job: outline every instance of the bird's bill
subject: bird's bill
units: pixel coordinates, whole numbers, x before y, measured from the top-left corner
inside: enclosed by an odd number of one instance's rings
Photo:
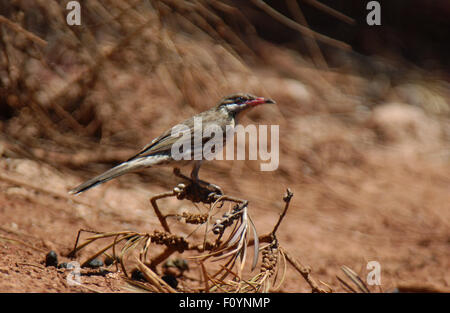
[[[246,103],[252,106],[256,106],[262,104],[275,104],[276,102],[274,100],[266,98],[260,97],[252,100],[250,100]]]

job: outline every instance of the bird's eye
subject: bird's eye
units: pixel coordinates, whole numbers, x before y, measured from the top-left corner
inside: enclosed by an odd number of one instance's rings
[[[243,97],[239,97],[238,100],[238,102],[244,102],[246,99]]]

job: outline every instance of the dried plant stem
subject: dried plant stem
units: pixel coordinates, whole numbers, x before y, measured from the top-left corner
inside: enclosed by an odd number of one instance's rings
[[[318,45],[314,37],[309,39],[309,38],[305,38],[305,42],[309,50],[315,64],[319,67],[323,69],[328,69],[328,65],[319,46]],[[286,0],[286,3],[289,9],[292,13],[297,21],[303,25],[309,28],[308,23],[297,1],[298,0]]]
[[[32,33],[28,31],[23,28],[18,24],[11,21],[3,16],[0,15],[0,24],[2,23],[6,25],[16,32],[21,33],[28,39],[34,42],[40,46],[43,47],[47,46],[47,41],[44,40]]]
[[[169,191],[171,192],[167,192],[159,194],[151,198],[150,201],[154,209],[156,215],[158,219],[165,231],[170,233],[170,229],[164,216],[159,209],[157,204],[156,201],[160,199],[168,197],[175,196],[175,192],[173,191]]]
[[[287,261],[299,272],[311,287],[313,292],[326,292],[311,278],[310,269],[303,266],[278,244],[276,233],[287,213],[293,194],[288,188],[283,198],[285,204],[276,224],[271,232],[259,237],[248,213],[248,201],[234,197],[211,192],[207,193],[208,190],[191,182],[191,184],[178,184],[172,191],[159,194],[150,199],[151,203],[160,222],[165,231],[154,230],[153,233],[140,233],[128,231],[101,233],[95,231],[79,230],[74,248],[69,256],[74,256],[76,252],[99,239],[114,237],[114,241],[100,249],[83,262],[82,266],[111,249],[116,257],[116,247],[120,242],[125,242],[118,257],[121,266],[126,277],[129,278],[124,263],[124,256],[141,245],[138,262],[139,268],[149,282],[160,292],[177,292],[156,275],[156,267],[167,259],[175,252],[195,251],[201,253],[207,251],[209,253],[191,257],[199,258],[203,279],[204,286],[203,291],[208,292],[218,289],[222,291],[247,292],[269,291],[272,287],[279,288],[285,279]],[[207,223],[214,208],[221,208],[225,201],[236,203],[233,208],[226,212],[214,225],[221,225],[225,228],[234,225],[228,238],[221,242],[219,237],[212,241],[206,241],[206,233],[202,243],[191,243],[186,237],[171,233],[166,221],[168,216],[176,216],[189,217],[189,214],[173,214],[163,215],[156,203],[159,199],[175,196],[179,200],[187,199],[194,203],[199,202],[210,205],[207,219],[203,216],[202,223]],[[252,269],[256,267],[259,251],[264,248],[262,271],[258,275],[247,281],[242,278],[242,271],[245,264],[247,249],[250,245],[255,247]],[[226,260],[219,270],[212,275],[208,272],[204,262],[209,257],[213,261]],[[146,262],[147,252],[151,243],[166,246],[163,251]],[[94,234],[86,238],[82,244],[77,245],[82,232],[89,232]],[[277,285],[279,265],[280,259],[284,269]],[[235,277],[232,281],[224,281],[230,274]],[[253,239],[249,240],[250,230],[253,229]],[[268,246],[260,247],[261,242],[269,243]],[[235,265],[239,266],[236,273],[232,270]],[[190,217],[198,218],[197,214]]]
[[[319,287],[315,280],[312,278],[310,274],[311,270],[300,263],[288,252],[283,248],[280,245],[279,249],[281,249],[285,255],[286,259],[302,276],[311,287],[312,288],[312,292],[321,293],[326,293],[326,290],[323,289]]]
[[[283,212],[281,213],[279,218],[277,222],[272,231],[272,233],[274,236],[279,227],[281,223],[281,222],[286,214],[287,210],[288,210],[291,199],[293,197],[293,193],[291,192],[289,188],[288,187],[286,195],[284,196],[283,201],[285,202],[285,206]]]
[[[330,15],[338,19],[351,25],[355,25],[355,20],[352,18],[328,6],[316,0],[303,0],[306,2],[320,10],[325,12]]]
[[[177,250],[171,247],[167,247],[162,253],[152,259],[149,265],[151,269],[152,268],[155,269],[157,265],[158,265],[162,262],[167,259]]]
[[[171,287],[155,273],[148,267],[137,258],[136,259],[138,266],[139,270],[144,274],[145,278],[155,286],[158,290],[162,292],[166,292],[166,290],[171,293],[177,293],[177,291]]]
[[[349,293],[357,293],[357,291],[344,280],[338,276],[336,274],[336,277],[341,284],[344,289]]]
[[[348,51],[352,50],[351,46],[343,42],[333,39],[329,37],[316,32],[302,25],[301,25],[285,16],[274,9],[263,1],[261,0],[251,0],[255,5],[264,11],[275,19],[289,27],[311,38],[315,38],[320,41],[329,45]]]
[[[264,242],[265,243],[272,243],[274,239],[276,232],[285,216],[289,207],[290,202],[293,196],[293,194],[289,188],[288,187],[286,194],[283,198],[283,201],[285,201],[285,206],[281,214],[280,214],[279,218],[272,231],[269,233],[259,236],[258,239],[260,243]],[[255,244],[253,239],[250,239],[248,246],[253,245]]]
[[[344,273],[358,288],[362,293],[370,293],[370,291],[367,287],[363,280],[359,277],[359,275],[350,268],[344,265],[341,268],[341,269]],[[340,278],[339,280],[342,282],[342,281]]]

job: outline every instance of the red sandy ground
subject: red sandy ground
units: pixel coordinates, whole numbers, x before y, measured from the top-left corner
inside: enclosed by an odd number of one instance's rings
[[[49,45],[50,62],[37,64],[36,53],[18,53],[9,59],[8,76],[23,71],[8,101],[16,115],[0,122],[0,133],[8,135],[31,151],[14,151],[0,135],[0,292],[126,292],[130,290],[119,271],[102,276],[95,270],[83,270],[81,286],[70,286],[65,279],[69,271],[43,266],[45,255],[51,250],[57,251],[61,262],[68,262],[65,256],[73,246],[79,228],[105,232],[128,230],[151,232],[160,227],[147,200],[154,194],[173,189],[177,182],[169,169],[148,169],[143,183],[142,175],[128,174],[76,197],[67,195],[67,190],[102,171],[101,164],[117,162],[124,159],[177,122],[211,106],[223,95],[240,90],[274,98],[278,104],[255,109],[242,122],[280,125],[280,166],[275,172],[260,172],[258,161],[214,161],[201,167],[200,177],[221,186],[227,194],[249,200],[249,212],[260,235],[272,230],[283,207],[282,198],[288,186],[295,195],[277,234],[280,244],[304,265],[310,267],[312,276],[323,288],[344,291],[336,276],[344,277],[340,267],[346,264],[366,280],[368,261],[378,261],[381,266],[381,288],[370,287],[371,291],[416,290],[432,289],[448,291],[450,286],[450,227],[449,97],[448,83],[434,78],[434,74],[387,64],[373,62],[377,75],[365,78],[353,73],[351,67],[361,67],[361,72],[366,72],[366,60],[360,64],[349,59],[347,71],[318,70],[295,51],[262,42],[257,48],[260,60],[247,66],[224,46],[206,36],[201,28],[184,22],[162,33],[158,23],[150,23],[143,31],[135,32],[137,11],[125,18],[120,27],[127,36],[112,47],[109,24],[95,24],[96,42],[89,35],[85,38],[67,27],[54,3],[47,16],[58,15],[48,30],[48,38],[68,38],[66,42]],[[23,90],[19,88],[37,88],[24,95],[42,98],[51,113],[55,110],[53,102],[67,95],[71,108],[82,99],[83,103],[76,111],[75,121],[101,129],[101,138],[87,146],[85,140],[81,146],[59,147],[52,134],[65,136],[70,129],[70,145],[80,135],[77,127],[63,127],[65,118],[52,120],[59,127],[40,138],[46,125],[23,100],[13,101]],[[311,287],[289,265],[281,292],[311,292]],[[85,53],[116,51],[98,66],[90,66],[87,77],[98,77],[92,90],[90,78],[71,89],[72,82],[85,75],[84,64],[98,64],[97,53],[87,63]],[[164,212],[182,210],[187,204],[169,198],[160,203]],[[11,49],[29,46],[24,37],[10,33]],[[89,247],[77,256],[76,261],[83,261],[95,249]],[[65,72],[64,79],[50,66],[54,61]],[[25,159],[29,154],[47,161],[43,163]],[[198,271],[194,267],[186,275],[198,277]],[[117,5],[116,16],[122,16],[122,6]],[[72,44],[81,40],[82,49]],[[17,12],[18,19],[22,20],[23,12]],[[22,58],[30,58],[24,67]],[[101,26],[108,31],[96,30]]]
[[[281,199],[287,186],[294,192],[293,201],[278,234],[279,242],[304,265],[311,267],[313,278],[327,284],[335,291],[344,291],[335,276],[345,277],[339,267],[346,265],[353,269],[364,279],[367,274],[366,265],[368,261],[378,261],[381,266],[381,288],[370,287],[372,291],[390,291],[406,285],[419,288],[426,287],[448,290],[450,281],[449,268],[450,263],[449,206],[449,169],[448,164],[406,157],[399,158],[398,152],[364,151],[364,160],[351,166],[337,165],[330,168],[319,178],[308,178],[289,182],[278,173],[262,173],[257,170],[244,167],[245,179],[237,180],[216,178],[215,182],[223,186],[228,193],[240,196],[243,190],[252,190],[246,194],[250,202],[250,212],[260,234],[271,230],[283,206]],[[77,184],[81,179],[33,161],[0,158],[1,173],[0,192],[0,292],[126,292],[131,290],[122,279],[122,272],[99,275],[82,276],[82,286],[70,286],[65,279],[69,271],[44,266],[45,254],[52,249],[59,254],[59,262],[71,260],[64,257],[73,245],[78,230],[82,228],[102,231],[125,230],[151,231],[156,228],[160,230],[147,199],[153,194],[169,189],[141,183],[126,184],[133,176],[125,177],[92,190],[73,199],[91,204],[87,206],[71,201],[65,190]],[[282,292],[309,292],[310,288],[298,273],[288,267],[287,277],[281,288]],[[208,164],[202,171],[203,178],[211,179],[212,164]],[[240,171],[239,166],[243,164],[235,160],[232,170]],[[163,202],[170,207],[178,205],[173,199]],[[95,275],[95,270],[81,270]],[[161,169],[169,173],[170,169]]]

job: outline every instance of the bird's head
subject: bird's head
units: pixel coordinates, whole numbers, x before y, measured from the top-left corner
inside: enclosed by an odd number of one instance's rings
[[[261,104],[269,103],[273,104],[276,102],[271,99],[260,97],[255,96],[247,93],[237,93],[225,97],[220,100],[216,108],[225,110],[229,113],[235,115],[235,116],[239,114]]]

